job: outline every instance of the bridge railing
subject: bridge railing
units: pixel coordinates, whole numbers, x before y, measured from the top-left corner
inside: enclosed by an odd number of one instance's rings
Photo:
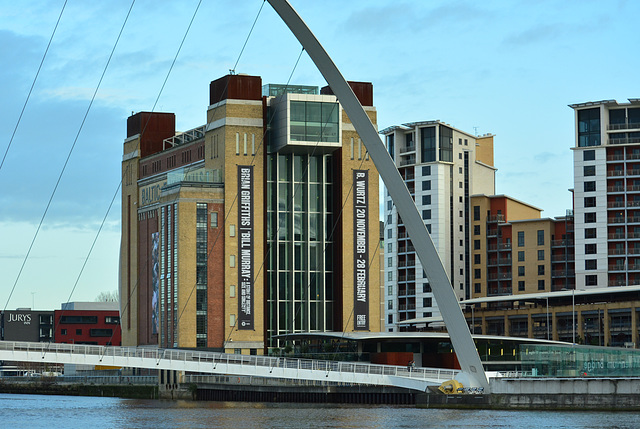
[[[0,350],[25,351],[45,355],[49,353],[53,354],[88,355],[99,356],[101,360],[105,357],[141,358],[154,359],[157,363],[162,360],[206,363],[210,363],[214,371],[218,364],[268,368],[271,374],[275,368],[331,372],[393,376],[410,378],[447,381],[454,378],[459,371],[448,369],[397,366],[352,362],[318,360],[294,358],[231,354],[177,349],[162,349],[138,347],[105,346],[53,343],[18,342],[0,341]]]

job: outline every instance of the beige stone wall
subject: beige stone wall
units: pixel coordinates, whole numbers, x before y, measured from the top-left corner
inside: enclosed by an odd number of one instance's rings
[[[138,177],[139,161],[138,149],[139,145],[139,138],[124,142],[124,156],[131,154],[132,158],[122,163],[122,198],[121,221],[122,219],[120,258],[120,301],[122,340],[122,346],[138,346],[138,295],[136,291],[138,280],[138,223],[137,219],[138,197],[137,181]]]
[[[341,244],[336,239],[336,245],[342,245],[343,261],[343,310],[343,329],[347,332],[354,331],[355,322],[353,318],[354,296],[354,270],[353,264],[354,252],[353,183],[353,170],[368,170],[368,201],[369,207],[368,216],[369,238],[369,331],[378,332],[382,329],[381,320],[380,287],[379,228],[379,176],[376,168],[371,158],[367,156],[366,149],[362,143],[359,158],[359,136],[355,131],[345,130],[342,134],[342,175],[343,179],[341,192],[342,196],[341,206],[343,207],[342,218],[343,231]],[[367,114],[375,125],[376,113],[374,109],[367,109]],[[351,124],[347,116],[343,111],[343,130],[346,124]],[[354,156],[351,160],[351,141],[352,137],[354,141]]]
[[[512,273],[513,277],[512,286],[513,294],[547,292],[551,290],[551,237],[553,233],[553,222],[549,219],[516,222],[512,224],[512,262],[513,260]],[[538,246],[537,237],[537,232],[540,230],[544,231],[544,244]],[[525,241],[523,247],[518,247],[518,232],[524,232]],[[519,291],[518,281],[525,281],[525,291]],[[543,280],[546,287],[542,290],[538,290],[538,280]],[[525,261],[518,261],[518,252],[524,251]],[[544,251],[544,259],[538,260],[538,250]],[[525,270],[525,276],[519,276],[519,269],[522,265]],[[544,266],[544,274],[538,275],[538,266]]]

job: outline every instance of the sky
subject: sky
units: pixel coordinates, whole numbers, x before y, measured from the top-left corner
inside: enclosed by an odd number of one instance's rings
[[[209,82],[233,70],[262,77],[263,83],[287,83],[322,86],[326,84],[305,52],[294,68],[302,47],[269,5],[261,0],[203,0],[169,76],[169,70],[199,1],[136,0],[90,110],[89,105],[131,5],[131,0],[90,1],[68,0],[34,88],[16,131],[20,114],[65,0],[23,0],[0,3],[0,158],[7,155],[0,173],[0,307],[9,308],[57,309],[66,301],[93,301],[101,292],[117,291],[120,232],[120,173],[127,117],[133,112],[155,110],[176,113],[177,130],[188,130],[205,124]],[[471,134],[493,133],[496,191],[543,209],[543,217],[561,216],[571,207],[574,119],[569,104],[609,99],[639,98],[640,34],[637,30],[640,2],[631,0],[436,1],[325,0],[321,2],[290,0],[348,80],[373,82],[379,129],[414,121],[441,120]],[[241,55],[241,50],[262,5],[260,15]],[[66,162],[66,167],[49,206],[48,202]],[[35,233],[46,209],[47,213],[36,237]]]

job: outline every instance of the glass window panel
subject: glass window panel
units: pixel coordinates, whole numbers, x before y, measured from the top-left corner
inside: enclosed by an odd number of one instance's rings
[[[290,101],[290,111],[291,109],[290,115],[291,121],[302,122],[306,121],[306,103],[303,101]]]

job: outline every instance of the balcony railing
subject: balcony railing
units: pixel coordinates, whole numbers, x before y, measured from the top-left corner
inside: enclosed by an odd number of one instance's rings
[[[560,240],[552,240],[551,244],[553,248],[554,247],[559,247],[572,246],[574,245],[574,241],[570,239],[564,239]]]
[[[636,137],[631,137],[633,138],[627,138],[609,139],[607,140],[607,144],[611,145],[626,144],[636,143],[640,143],[640,138]]]
[[[607,126],[607,130],[620,130],[635,129],[640,128],[640,123],[625,123],[621,124],[610,124]]]
[[[622,154],[613,154],[607,156],[607,161],[623,161],[624,159],[624,155]]]
[[[415,144],[411,144],[400,148],[400,153],[414,152],[416,148]]]
[[[573,270],[553,270],[552,273],[552,277],[571,277],[575,276],[575,271]]]
[[[610,170],[608,171],[607,172],[607,176],[610,177],[617,177],[625,175],[623,170]]]
[[[496,214],[498,215],[492,215],[488,216],[487,221],[490,222],[504,222],[505,220],[504,215],[500,214]]]

